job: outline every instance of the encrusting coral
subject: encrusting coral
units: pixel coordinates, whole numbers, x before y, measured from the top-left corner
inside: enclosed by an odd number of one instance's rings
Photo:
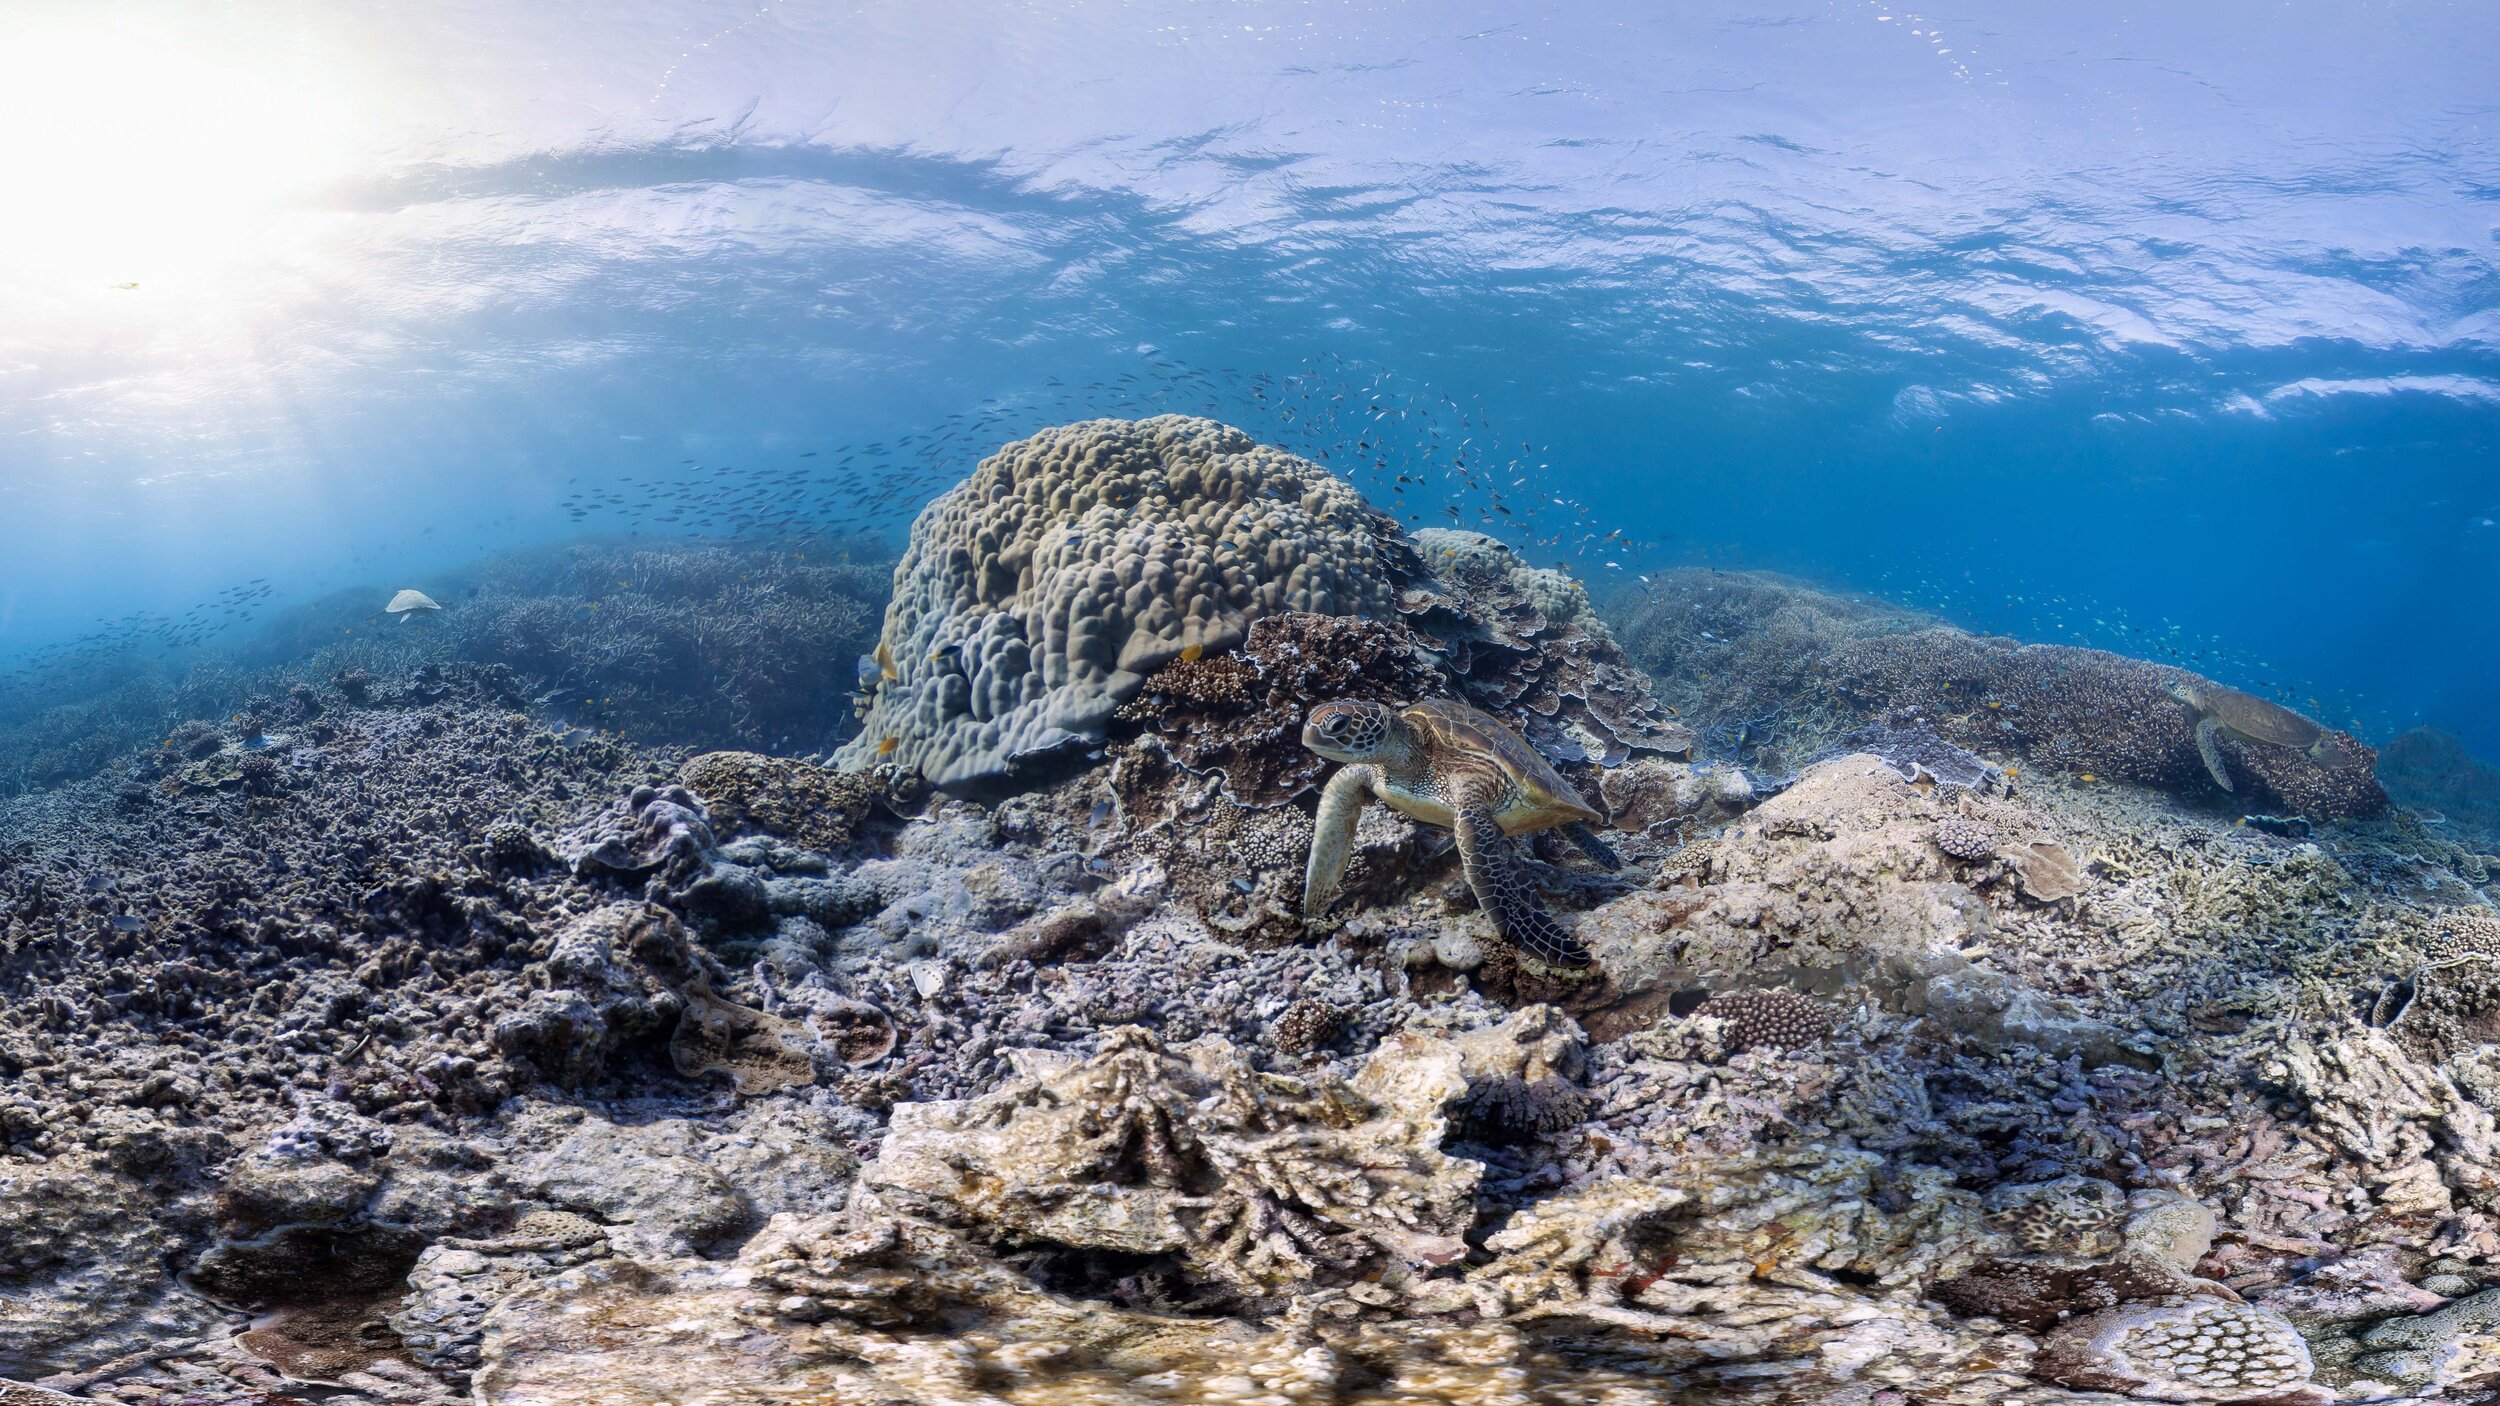
[[[710,752],[691,758],[680,772],[680,782],[707,802],[707,820],[733,832],[744,827],[775,835],[820,852],[840,852],[850,847],[875,807],[889,800],[891,792],[872,775],[813,766],[803,761],[744,752]]]

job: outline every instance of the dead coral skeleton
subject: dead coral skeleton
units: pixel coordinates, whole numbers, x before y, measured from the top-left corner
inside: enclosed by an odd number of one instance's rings
[[[1228,1042],[1212,1036],[1172,1053],[1142,1027],[1112,1030],[1090,1060],[1039,1051],[1016,1051],[1019,1076],[972,1102],[898,1104],[879,1157],[860,1173],[859,1191],[876,1205],[1033,1244],[1174,1256],[1197,1280],[1255,1294],[1305,1283],[1340,1283],[1366,1269],[1395,1277],[1448,1263],[1462,1255],[1479,1168],[1439,1152],[1447,1106],[1466,1090],[1457,1048],[1421,1037],[1395,1036],[1349,1081],[1261,1074]]]

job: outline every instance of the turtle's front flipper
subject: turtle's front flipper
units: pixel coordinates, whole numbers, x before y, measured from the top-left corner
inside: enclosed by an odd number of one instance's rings
[[[2217,785],[2227,792],[2235,789],[2229,776],[2218,744],[2219,724],[2213,717],[2200,717],[2195,728],[2195,740],[2200,757]]]
[[[1326,784],[1316,818],[1307,866],[1303,913],[1306,918],[1319,918],[1335,898],[1350,859],[1352,842],[1362,809],[1375,797],[1377,769],[1367,765],[1351,765],[1341,768]]]
[[[1586,967],[1593,961],[1591,954],[1544,910],[1527,872],[1496,822],[1492,808],[1479,800],[1455,811],[1457,841],[1467,877],[1482,908],[1494,916],[1505,936],[1538,960],[1557,967]]]
[[[1574,822],[1563,827],[1564,833],[1582,852],[1608,871],[1618,871],[1624,866],[1621,857],[1590,825],[1582,822]]]

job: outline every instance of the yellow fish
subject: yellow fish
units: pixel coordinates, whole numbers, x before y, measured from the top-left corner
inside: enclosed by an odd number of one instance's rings
[[[900,681],[899,669],[889,645],[881,639],[873,656],[883,678],[887,681]]]
[[[1183,647],[1178,656],[1181,662],[1195,662],[1204,655],[1204,644],[1197,642],[1191,642]]]
[[[2079,779],[2084,782],[2088,783],[2097,782],[2097,777],[2095,774],[2086,772],[2081,774]]]
[[[2020,774],[2019,769],[2011,767],[2004,768],[2003,774],[2010,780],[2019,778]]]
[[[889,756],[899,747],[899,737],[890,736],[881,740],[877,749],[877,755],[881,758]]]

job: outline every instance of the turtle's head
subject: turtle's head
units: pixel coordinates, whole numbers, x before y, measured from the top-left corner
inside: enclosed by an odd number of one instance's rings
[[[2323,730],[2319,737],[2306,751],[2309,758],[2323,768],[2338,771],[2356,769],[2364,765],[2368,755],[2344,734]]]
[[[1310,714],[1301,738],[1306,748],[1323,757],[1343,762],[1368,762],[1382,759],[1392,748],[1392,741],[1398,730],[1392,710],[1378,703],[1339,699],[1319,705]]]
[[[2170,698],[2192,709],[2202,710],[2203,705],[2202,691],[2195,681],[2188,679],[2180,679],[2172,682],[2167,691]]]

